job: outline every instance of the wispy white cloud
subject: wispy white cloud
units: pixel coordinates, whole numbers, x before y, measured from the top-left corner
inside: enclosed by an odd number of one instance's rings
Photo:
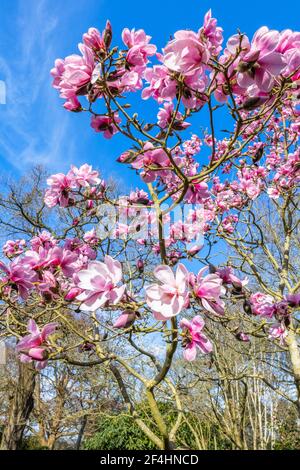
[[[42,163],[48,166],[57,166],[61,163],[68,164],[72,158],[71,153],[73,149],[72,140],[68,131],[69,117],[67,113],[63,113],[57,105],[53,103],[55,96],[50,85],[49,70],[53,66],[54,48],[57,40],[55,33],[59,21],[51,6],[51,0],[25,1],[19,0],[16,15],[15,32],[11,31],[12,36],[11,49],[5,58],[0,56],[1,79],[5,79],[7,91],[6,106],[1,106],[0,157],[5,159],[12,165],[21,170],[26,166],[38,163]]]

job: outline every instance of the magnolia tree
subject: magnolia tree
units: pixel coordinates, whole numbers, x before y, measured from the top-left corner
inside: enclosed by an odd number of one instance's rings
[[[124,401],[136,423],[159,449],[173,448],[184,413],[179,392],[170,373],[177,348],[186,361],[195,361],[197,354],[210,354],[215,346],[204,323],[217,324],[232,333],[232,341],[251,341],[251,336],[265,336],[289,349],[298,396],[293,398],[300,411],[300,357],[297,340],[300,277],[293,255],[297,250],[299,223],[297,213],[300,173],[298,138],[300,131],[298,104],[300,69],[300,34],[289,29],[279,32],[262,26],[251,39],[239,32],[223,43],[223,30],[208,11],[199,31],[178,30],[160,53],[143,30],[123,29],[121,47],[114,45],[111,25],[108,21],[102,35],[96,28],[90,28],[79,45],[80,54],[56,60],[51,76],[67,111],[91,114],[91,127],[103,138],[110,139],[119,133],[127,138],[127,145],[117,162],[133,169],[141,177],[141,186],[127,195],[112,195],[109,186],[90,165],[72,166],[67,174],[58,173],[48,178],[45,205],[59,212],[64,222],[59,233],[37,223],[31,239],[8,240],[2,249],[8,260],[1,263],[1,297],[5,335],[17,337],[16,351],[21,362],[33,362],[38,370],[47,366],[48,361],[62,360],[87,367],[102,364],[114,377]],[[131,111],[130,95],[138,92],[143,100],[150,100],[158,107],[155,121]],[[157,398],[163,391],[173,398],[178,414],[176,422],[170,428],[159,409]],[[139,415],[132,390],[131,378],[138,382],[138,394],[148,401],[155,427],[149,427]],[[191,130],[199,112],[203,121],[201,135],[196,135]],[[266,223],[260,213],[263,206],[268,207],[274,222]],[[271,235],[279,247],[276,253],[269,246]],[[232,311],[239,312],[232,327]],[[220,119],[227,128],[220,129]]]

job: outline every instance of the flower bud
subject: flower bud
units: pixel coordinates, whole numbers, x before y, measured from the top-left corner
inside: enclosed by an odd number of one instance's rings
[[[65,296],[65,300],[70,300],[68,301],[74,300],[81,291],[81,289],[79,288],[74,287],[69,290],[69,291]]]
[[[144,261],[141,259],[139,259],[136,264],[137,268],[140,271],[138,272],[143,272],[144,270]]]
[[[33,360],[42,361],[46,360],[47,359],[49,355],[46,349],[42,347],[36,347],[28,350],[28,356],[32,358]]]
[[[112,29],[111,24],[109,20],[107,20],[105,29],[104,34],[104,38],[103,36],[104,43],[107,49],[110,47],[112,39]]]
[[[246,314],[251,315],[252,315],[252,311],[250,302],[247,300],[245,300],[243,304],[243,308]]]
[[[212,274],[216,273],[217,269],[213,264],[209,263],[209,273]]]
[[[191,256],[193,256],[197,254],[203,247],[203,245],[193,245],[189,250],[188,248],[187,253]]]
[[[95,350],[95,345],[92,343],[85,341],[87,342],[85,342],[79,346],[79,352],[92,351],[94,348]]]
[[[239,332],[236,334],[236,338],[240,341],[245,342],[249,342],[250,340],[249,336],[245,333],[243,332]]]
[[[262,105],[267,99],[266,97],[262,97],[256,96],[258,97],[251,97],[244,102],[240,108],[240,109],[249,110],[253,110]]]
[[[286,297],[287,303],[288,301],[289,306],[294,307],[299,307],[300,305],[300,293],[296,294],[288,294]]]
[[[127,309],[129,310],[124,310],[122,313],[118,318],[113,325],[113,328],[124,329],[128,328],[133,324],[136,319],[136,314],[134,311]]]

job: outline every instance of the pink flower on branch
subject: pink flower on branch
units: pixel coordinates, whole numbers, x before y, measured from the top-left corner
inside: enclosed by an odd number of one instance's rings
[[[20,240],[7,240],[3,247],[3,253],[9,258],[20,254],[23,253],[24,249],[26,245],[26,241],[24,239]]]
[[[30,290],[34,287],[34,283],[37,279],[37,274],[32,270],[30,266],[24,264],[20,258],[15,258],[7,267],[4,263],[0,261],[0,271],[4,272],[4,277],[0,278],[0,281],[7,284],[12,288],[15,288],[18,292],[19,296],[23,299],[27,299]]]
[[[186,76],[194,74],[198,69],[202,68],[203,64],[207,64],[210,55],[208,50],[201,40],[198,34],[192,31],[181,30],[176,32],[172,41],[170,41],[164,49],[163,62],[166,67],[171,70],[182,74]]]
[[[217,26],[217,21],[214,17],[213,19],[211,9],[205,14],[203,27],[199,31],[200,36],[207,46],[209,51],[212,55],[217,55],[221,52],[223,39],[223,29]]]
[[[294,294],[288,294],[286,295],[286,299],[288,303],[290,306],[295,308],[300,306],[300,293],[296,293]]]
[[[146,294],[146,302],[153,312],[156,319],[165,321],[179,314],[188,303],[189,298],[188,285],[188,272],[184,265],[178,264],[175,276],[170,266],[161,265],[154,269],[154,275],[160,282],[160,284],[152,284],[145,288]]]
[[[122,278],[122,268],[120,262],[107,255],[106,254],[104,262],[95,261],[89,263],[87,269],[80,270],[77,274],[79,281],[77,286],[84,291],[76,297],[81,302],[80,309],[84,311],[94,311],[106,305],[112,304],[115,305],[119,303],[123,296],[126,286],[124,285],[118,286]]]
[[[122,313],[113,324],[113,328],[120,329],[124,329],[128,328],[133,325],[137,317],[137,313],[133,311],[128,309],[129,310],[124,310]]]
[[[70,197],[70,193],[74,185],[73,179],[68,175],[63,174],[60,173],[53,175],[47,179],[47,184],[51,187],[46,191],[44,201],[48,207],[53,207],[58,204],[62,207],[67,207],[70,203],[71,199]]]
[[[98,171],[92,169],[92,165],[84,164],[78,168],[76,166],[72,165],[69,174],[74,180],[75,184],[79,187],[86,187],[98,185],[101,181],[99,178],[99,174]]]
[[[157,115],[158,123],[158,124],[162,129],[166,129],[171,124],[173,119],[172,129],[177,130],[181,130],[185,129],[190,126],[190,123],[185,122],[181,113],[177,111],[175,118],[174,117],[174,105],[171,101],[170,103],[164,103],[164,107],[163,108],[159,108],[159,111]]]
[[[266,92],[270,91],[274,84],[274,78],[278,76],[284,68],[286,63],[282,54],[276,51],[280,38],[280,33],[274,30],[270,30],[264,26],[257,31],[254,36],[251,44],[246,52],[243,56],[238,66],[237,82],[240,87],[247,88],[255,83],[259,89]]]
[[[66,108],[70,110],[76,110],[81,106],[77,99],[77,95],[87,94],[86,86],[91,80],[95,65],[93,51],[83,44],[79,44],[79,49],[82,55],[78,55],[74,54],[67,57],[63,60],[58,58],[55,62],[55,67],[51,70],[51,74],[54,78],[52,86],[60,91],[60,96],[67,100]]]
[[[159,65],[157,65],[152,68],[147,68],[144,73],[144,78],[150,85],[142,90],[142,99],[147,99],[151,97],[158,101],[160,103],[164,101],[171,101],[176,95],[177,88],[177,84],[175,80],[171,78],[170,73],[167,67]]]
[[[275,302],[272,296],[260,292],[256,292],[250,296],[250,301],[251,309],[253,314],[256,315],[268,318],[274,317],[273,316],[276,310],[274,306]]]
[[[231,284],[236,288],[241,288],[248,284],[249,281],[247,277],[242,280],[237,277],[234,273],[233,267],[227,266],[223,268],[217,268],[216,273],[222,280],[224,284]]]
[[[269,338],[272,339],[279,339],[279,341],[281,345],[286,345],[285,340],[288,334],[288,332],[286,328],[281,324],[274,324],[276,325],[272,325],[269,329]]]
[[[204,354],[210,353],[212,351],[213,347],[210,341],[202,331],[205,324],[203,319],[199,316],[196,316],[190,321],[184,318],[181,320],[179,326],[183,329],[182,336],[183,336],[182,345],[184,349],[183,355],[186,360],[191,361],[196,360],[197,350],[201,351]]]
[[[122,39],[124,43],[129,49],[135,46],[140,46],[140,47],[148,45],[151,39],[151,36],[147,35],[146,35],[145,31],[141,29],[137,30],[133,29],[129,30],[128,28],[124,28],[122,32]]]
[[[34,361],[36,368],[40,370],[46,367],[49,354],[49,345],[47,341],[48,337],[53,334],[59,324],[55,323],[49,323],[44,326],[41,330],[33,319],[28,321],[27,329],[30,334],[21,339],[18,343],[16,347],[17,350],[20,355],[20,361],[28,363]]]
[[[97,28],[92,27],[88,29],[88,32],[83,34],[83,41],[86,46],[96,52],[105,52],[106,48],[103,37]]]
[[[129,49],[126,57],[126,61],[129,66],[138,66],[143,67],[147,64],[148,60],[148,56],[154,55],[156,51],[156,46],[148,43],[152,37],[147,35],[142,29],[138,30],[132,29],[131,31],[127,28],[125,28],[122,33],[122,37],[123,41],[128,48]]]
[[[208,268],[204,266],[199,272],[197,276],[191,275],[190,278],[190,282],[193,288],[194,294],[197,299],[199,299],[204,309],[212,313],[217,314],[223,314],[225,303],[219,298],[226,293],[226,291],[222,284],[222,279],[216,274],[209,274],[205,276],[204,275]]]
[[[162,148],[155,148],[152,143],[148,142],[144,145],[143,152],[139,154],[132,164],[133,169],[142,169],[141,175],[143,180],[147,183],[152,182],[160,175],[165,175],[170,164],[170,160],[165,152]]]
[[[103,133],[103,136],[107,139],[109,139],[118,132],[117,126],[115,125],[120,123],[121,121],[117,112],[115,112],[113,116],[103,115],[105,116],[93,116],[91,122],[91,126],[95,131],[99,133]]]
[[[75,263],[78,259],[78,254],[67,249],[63,248],[59,246],[55,246],[49,250],[47,257],[45,261],[45,266],[53,267],[53,268],[57,269],[63,273],[67,277],[72,277],[72,276],[76,270],[76,266]]]

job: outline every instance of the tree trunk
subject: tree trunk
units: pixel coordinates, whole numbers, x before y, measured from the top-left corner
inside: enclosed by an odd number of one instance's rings
[[[19,362],[19,376],[15,387],[15,391],[12,399],[10,405],[8,420],[3,432],[0,449],[3,450],[16,450],[20,448],[24,431],[26,424],[34,405],[34,393],[36,372],[34,368],[31,364],[26,364]]]
[[[300,353],[296,335],[294,331],[290,328],[289,333],[287,338],[287,342],[289,349],[290,357],[292,365],[293,372],[295,384],[297,389],[297,406],[299,417],[300,419]]]
[[[84,415],[82,419],[78,435],[75,447],[76,450],[80,450],[80,448],[84,433],[87,422],[87,415]]]

